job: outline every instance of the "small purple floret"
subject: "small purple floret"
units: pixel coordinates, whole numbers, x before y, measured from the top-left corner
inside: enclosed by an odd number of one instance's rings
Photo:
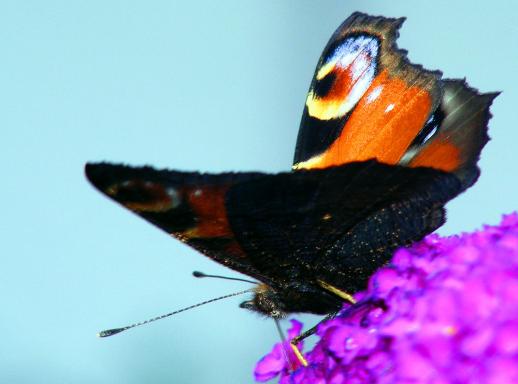
[[[390,265],[379,270],[371,277],[368,289],[355,295],[359,302],[356,306],[346,306],[339,316],[319,326],[317,334],[320,338],[314,349],[304,354],[310,366],[302,368],[287,345],[283,348],[289,353],[288,363],[280,343],[256,365],[255,380],[263,382],[279,376],[282,384],[323,383],[339,384],[366,383],[425,383],[429,384],[464,383],[518,383],[518,213],[505,216],[499,226],[488,226],[477,232],[444,238],[432,235],[408,248],[396,252]],[[300,333],[302,324],[293,319],[289,335],[290,339]]]
[[[295,319],[289,321],[292,325],[288,332],[288,340],[283,343],[279,343],[275,344],[271,352],[263,357],[257,364],[254,373],[256,381],[262,382],[267,381],[279,375],[280,375],[280,384],[289,383],[289,374],[301,366],[301,365],[291,348],[289,341],[301,333],[303,324]],[[303,341],[297,345],[301,350],[303,347]]]

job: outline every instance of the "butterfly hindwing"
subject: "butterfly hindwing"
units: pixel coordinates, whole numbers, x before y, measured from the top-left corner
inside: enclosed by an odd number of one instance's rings
[[[453,173],[462,181],[463,189],[467,188],[475,182],[479,174],[477,163],[482,149],[489,139],[487,132],[487,127],[490,116],[489,108],[498,93],[479,94],[476,90],[471,88],[462,80],[444,80],[442,84],[443,90],[443,96],[440,104],[434,113],[435,121],[430,121],[428,125],[424,127],[423,132],[426,136],[422,138],[416,138],[416,142],[408,149],[400,163],[411,167],[431,167]]]

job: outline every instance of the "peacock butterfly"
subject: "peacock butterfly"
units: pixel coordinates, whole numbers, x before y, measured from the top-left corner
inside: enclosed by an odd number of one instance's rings
[[[488,140],[487,124],[490,117],[489,108],[496,93],[479,94],[462,80],[441,79],[440,71],[429,71],[408,61],[405,52],[394,44],[403,20],[353,13],[334,33],[320,58],[306,100],[296,146],[292,171],[276,174],[253,172],[210,174],[176,171],[102,163],[86,164],[86,175],[94,186],[109,197],[216,262],[259,280],[253,299],[243,302],[243,307],[274,318],[281,318],[294,311],[330,315],[339,311],[347,294],[363,289],[370,275],[378,268],[388,262],[395,249],[419,240],[442,225],[445,220],[444,204],[474,184],[480,174],[477,164],[481,150]]]

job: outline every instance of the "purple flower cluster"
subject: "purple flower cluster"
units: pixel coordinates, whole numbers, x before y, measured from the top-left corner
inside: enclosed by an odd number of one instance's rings
[[[400,383],[444,384],[449,383],[484,383],[495,384],[518,383],[518,213],[504,216],[500,226],[488,226],[476,233],[444,238],[432,235],[411,247],[395,252],[391,265],[381,269],[371,277],[368,289],[355,295],[358,305],[346,306],[339,316],[319,326],[317,333],[320,339],[312,351],[306,353],[307,367],[293,366],[295,358],[282,351],[292,351],[287,347],[279,344],[257,364],[255,372],[256,381],[266,381],[278,375],[282,384]],[[289,334],[290,339],[300,333],[302,324],[293,320]]]

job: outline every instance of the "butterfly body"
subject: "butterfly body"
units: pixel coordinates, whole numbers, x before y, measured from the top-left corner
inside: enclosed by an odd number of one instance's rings
[[[243,307],[277,319],[295,311],[324,314],[337,312],[343,303],[342,299],[323,287],[322,282],[345,292],[355,292],[364,288],[370,275],[378,268],[388,262],[395,249],[421,239],[445,222],[444,205],[475,182],[479,174],[476,162],[486,141],[490,105],[495,94],[480,95],[460,80],[441,80],[439,72],[427,71],[408,62],[404,53],[395,47],[397,29],[402,21],[355,13],[344,22],[333,35],[320,60],[306,100],[291,172],[268,174],[257,172],[245,173],[204,174],[102,163],[86,165],[86,176],[100,191],[178,239],[219,263],[256,279],[260,282],[252,299],[244,302]]]

